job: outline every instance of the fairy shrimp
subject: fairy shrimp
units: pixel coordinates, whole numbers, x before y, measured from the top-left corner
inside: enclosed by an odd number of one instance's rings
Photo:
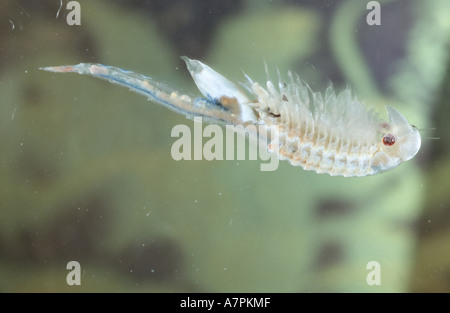
[[[196,98],[183,94],[148,77],[114,67],[99,64],[81,63],[77,65],[46,67],[41,69],[52,72],[72,72],[89,75],[123,86],[146,96],[150,99],[190,118],[201,116],[212,122],[239,125],[253,124],[265,127],[270,135],[263,138],[269,151],[277,153],[280,160],[286,160],[295,166],[300,166],[304,169],[336,176],[367,176],[387,171],[414,157],[420,149],[421,139],[418,129],[410,124],[402,114],[392,107],[386,106],[389,121],[384,121],[379,115],[359,101],[348,89],[336,94],[332,87],[328,87],[323,95],[314,91],[295,74],[289,71],[287,81],[282,80],[279,73],[277,87],[269,78],[264,87],[247,77],[247,92],[242,91],[238,86],[202,62],[182,56],[192,77],[203,97]]]

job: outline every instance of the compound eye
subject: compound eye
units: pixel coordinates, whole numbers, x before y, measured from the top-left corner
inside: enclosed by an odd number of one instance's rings
[[[384,134],[383,140],[383,144],[387,146],[393,146],[391,145],[395,144],[396,140],[395,136],[391,134],[386,134],[385,136]]]

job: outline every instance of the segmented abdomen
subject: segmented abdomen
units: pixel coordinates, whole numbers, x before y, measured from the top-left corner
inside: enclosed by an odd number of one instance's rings
[[[353,176],[364,176],[374,174],[374,170],[371,166],[371,161],[376,149],[376,144],[350,142],[336,135],[330,134],[324,129],[315,128],[315,132],[302,131],[302,129],[288,129],[280,125],[278,128],[278,141],[270,143],[269,148],[271,151],[278,150],[280,160],[288,160],[293,166],[300,166],[306,170],[313,170],[319,173],[324,173],[334,176],[341,175],[346,177]]]

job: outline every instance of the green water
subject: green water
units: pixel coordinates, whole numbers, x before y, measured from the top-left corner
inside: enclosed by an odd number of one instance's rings
[[[154,292],[303,292],[307,291],[370,292],[449,291],[450,256],[447,248],[450,241],[448,132],[446,124],[449,78],[448,47],[450,36],[450,3],[444,0],[422,1],[381,1],[381,26],[367,26],[366,1],[349,0],[324,2],[288,1],[168,1],[162,2],[80,1],[81,25],[68,26],[66,19],[69,10],[56,1],[5,2],[0,9],[0,291],[13,292],[133,291]],[[182,123],[192,128],[194,123],[123,88],[85,76],[39,72],[38,67],[93,62],[111,65],[145,74],[187,93],[200,96],[179,55],[200,59],[234,81],[245,81],[242,71],[263,84],[266,77],[264,63],[280,72],[295,71],[316,90],[325,90],[331,80],[337,90],[349,84],[364,102],[376,107],[394,106],[419,128],[437,128],[423,132],[423,137],[441,137],[440,141],[423,138],[423,146],[416,158],[385,174],[360,178],[332,177],[302,170],[283,161],[275,172],[261,172],[259,161],[176,161],[171,157],[172,127]],[[81,268],[81,286],[67,285],[68,261],[77,261]],[[375,260],[380,265],[381,285],[368,285],[368,263]]]

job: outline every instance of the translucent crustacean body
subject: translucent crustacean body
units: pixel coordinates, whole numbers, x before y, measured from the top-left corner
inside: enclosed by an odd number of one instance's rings
[[[414,157],[421,147],[421,138],[417,129],[408,123],[405,117],[394,108],[386,106],[389,121],[384,121],[373,111],[353,97],[349,88],[336,95],[331,86],[327,88],[324,95],[314,92],[296,75],[289,72],[287,81],[283,82],[280,77],[277,88],[269,79],[264,87],[248,78],[247,88],[249,96],[236,85],[208,66],[199,61],[183,57],[189,71],[204,98],[194,98],[180,93],[148,77],[113,67],[96,64],[83,63],[70,66],[47,67],[41,69],[53,72],[73,72],[94,76],[131,89],[146,96],[152,100],[189,117],[201,116],[211,121],[239,125],[253,124],[264,125],[272,136],[265,138],[268,149],[278,153],[280,160],[288,160],[292,165],[334,176],[365,176],[387,171]]]

